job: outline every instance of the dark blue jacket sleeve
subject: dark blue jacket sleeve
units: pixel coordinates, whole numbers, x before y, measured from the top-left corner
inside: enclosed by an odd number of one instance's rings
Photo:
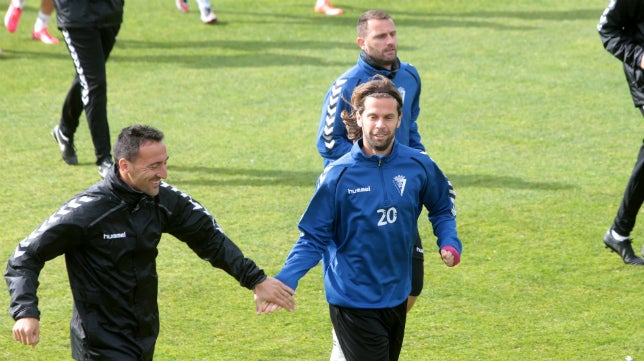
[[[455,193],[451,184],[440,168],[432,160],[427,170],[429,177],[429,183],[423,198],[423,202],[428,211],[428,218],[432,225],[434,233],[437,238],[437,244],[440,249],[447,246],[451,246],[458,251],[459,255],[462,253],[462,244],[457,234],[456,225],[456,220]]]
[[[333,235],[332,231],[333,227],[335,191],[335,175],[326,176],[328,172],[334,169],[330,167],[320,177],[318,181],[318,187],[311,200],[298,225],[300,236],[287,257],[283,268],[275,277],[293,289],[297,288],[299,280],[312,268],[318,264],[332,239]]]
[[[324,166],[339,158],[350,151],[353,144],[347,137],[346,128],[341,117],[342,110],[351,111],[350,102],[352,90],[356,85],[355,80],[348,80],[345,78],[340,78],[332,84],[325,97],[321,114],[316,143],[318,152],[325,161]]]

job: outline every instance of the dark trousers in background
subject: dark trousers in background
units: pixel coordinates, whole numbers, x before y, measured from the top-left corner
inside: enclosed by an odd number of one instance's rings
[[[626,187],[622,201],[613,225],[613,229],[619,234],[625,236],[629,236],[635,225],[636,218],[641,207],[644,201],[644,141],[640,149],[636,163]],[[643,117],[644,115],[644,107],[640,107]]]
[[[79,125],[80,115],[84,109],[95,151],[96,165],[100,164],[103,160],[111,158],[111,145],[109,127],[107,116],[107,95],[106,62],[115,43],[120,26],[101,28],[78,28],[62,29],[63,36],[76,70],[76,75],[64,101],[59,127],[64,135],[72,139]]]
[[[347,308],[329,305],[330,316],[341,348],[347,361],[398,361],[403,342],[406,320],[406,313],[407,301],[393,308],[377,309],[361,309]]]

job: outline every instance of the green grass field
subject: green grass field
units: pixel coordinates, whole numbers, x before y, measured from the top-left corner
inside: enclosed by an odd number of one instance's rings
[[[642,118],[631,102],[619,61],[604,51],[595,27],[608,0],[464,0],[334,1],[346,14],[333,18],[312,13],[313,0],[218,0],[213,3],[222,23],[211,27],[201,25],[194,1],[191,14],[179,14],[171,0],[126,1],[126,18],[108,65],[108,111],[113,139],[124,126],[142,122],[164,130],[170,155],[168,181],[203,203],[242,249],[271,275],[277,272],[298,235],[297,223],[311,195],[322,164],[314,145],[322,99],[332,80],[356,61],[355,20],[365,10],[377,6],[393,14],[399,34],[399,56],[417,67],[423,79],[419,128],[429,152],[450,178],[457,192],[458,229],[465,248],[461,265],[450,270],[440,262],[431,228],[423,215],[420,224],[425,247],[425,289],[409,316],[401,360],[536,360],[644,360],[644,331],[638,327],[642,290],[636,278],[643,270],[627,266],[604,248],[601,239],[613,219],[641,142]],[[65,166],[49,133],[58,120],[60,107],[75,70],[63,44],[48,47],[30,39],[39,1],[29,0],[16,34],[0,30],[0,188],[2,192],[0,262],[6,261],[18,242],[68,198],[98,180],[90,138],[84,118],[76,136],[80,166]],[[161,243],[159,256],[161,329],[154,360],[329,360],[332,333],[318,266],[299,283],[297,311],[256,317],[251,292],[238,286],[235,280],[196,257],[186,246],[168,235]],[[41,343],[33,350],[12,340],[8,292],[0,292],[0,360],[68,360],[71,298],[63,261],[61,257],[47,264],[40,277]],[[644,238],[643,227],[635,227],[634,244],[638,254]]]

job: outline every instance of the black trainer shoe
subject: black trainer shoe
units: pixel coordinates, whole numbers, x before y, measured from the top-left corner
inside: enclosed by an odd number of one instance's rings
[[[112,169],[114,164],[112,160],[110,159],[104,159],[98,166],[98,172],[101,177],[101,178],[105,178]]]
[[[606,247],[619,254],[623,258],[624,263],[632,265],[644,265],[644,259],[641,258],[635,255],[631,245],[632,239],[628,238],[622,241],[617,241],[612,235],[610,228],[606,233],[604,237],[603,241]]]
[[[51,133],[55,140],[58,144],[61,151],[62,157],[65,162],[69,165],[77,165],[78,161],[73,141],[71,138],[65,136],[60,130],[58,125],[56,125],[51,132]]]

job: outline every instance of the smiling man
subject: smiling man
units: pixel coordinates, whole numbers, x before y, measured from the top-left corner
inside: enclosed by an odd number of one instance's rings
[[[300,237],[287,257],[283,268],[275,277],[294,289],[305,274],[322,260],[323,266],[325,295],[329,304],[330,316],[340,346],[337,352],[332,354],[331,360],[345,359],[349,361],[398,361],[404,337],[408,299],[412,286],[412,262],[417,236],[417,223],[423,206],[427,209],[438,247],[438,255],[447,266],[452,267],[459,263],[463,246],[457,235],[454,204],[455,194],[450,183],[441,170],[425,152],[400,144],[395,137],[401,122],[402,99],[395,86],[389,79],[379,76],[372,80],[356,87],[351,98],[352,111],[343,113],[346,122],[354,121],[361,130],[361,137],[352,147],[351,151],[325,168],[318,180],[317,188],[299,223]]]
[[[329,88],[324,99],[317,132],[316,146],[325,166],[351,151],[354,140],[362,136],[360,128],[347,129],[343,123],[342,112],[351,110],[350,102],[353,90],[358,86],[372,79],[377,75],[385,76],[394,83],[402,99],[402,113],[399,126],[395,131],[396,139],[399,143],[420,150],[425,151],[418,129],[417,119],[420,112],[421,77],[414,66],[398,59],[398,33],[393,19],[387,12],[380,10],[370,10],[363,13],[356,22],[356,43],[361,50],[356,64],[337,78]],[[415,246],[412,277],[412,287],[406,308],[410,310],[421,293],[423,286],[424,269],[423,248],[421,238],[419,234]],[[344,359],[335,337],[331,360],[340,361]]]
[[[77,360],[149,361],[153,359],[154,349],[159,330],[158,290],[156,265],[157,247],[164,232],[186,243],[201,258],[222,269],[239,281],[241,285],[255,291],[257,314],[265,311],[269,303],[291,310],[295,308],[294,291],[277,280],[269,277],[227,237],[210,213],[194,199],[163,181],[167,176],[167,154],[162,132],[147,126],[136,125],[123,129],[114,146],[115,164],[105,178],[70,200],[19,244],[9,259],[5,276],[10,295],[10,314],[16,321],[13,330],[14,338],[21,343],[34,346],[40,341],[39,324],[38,276],[47,261],[64,254],[73,298],[73,312],[70,326],[72,357]]]

